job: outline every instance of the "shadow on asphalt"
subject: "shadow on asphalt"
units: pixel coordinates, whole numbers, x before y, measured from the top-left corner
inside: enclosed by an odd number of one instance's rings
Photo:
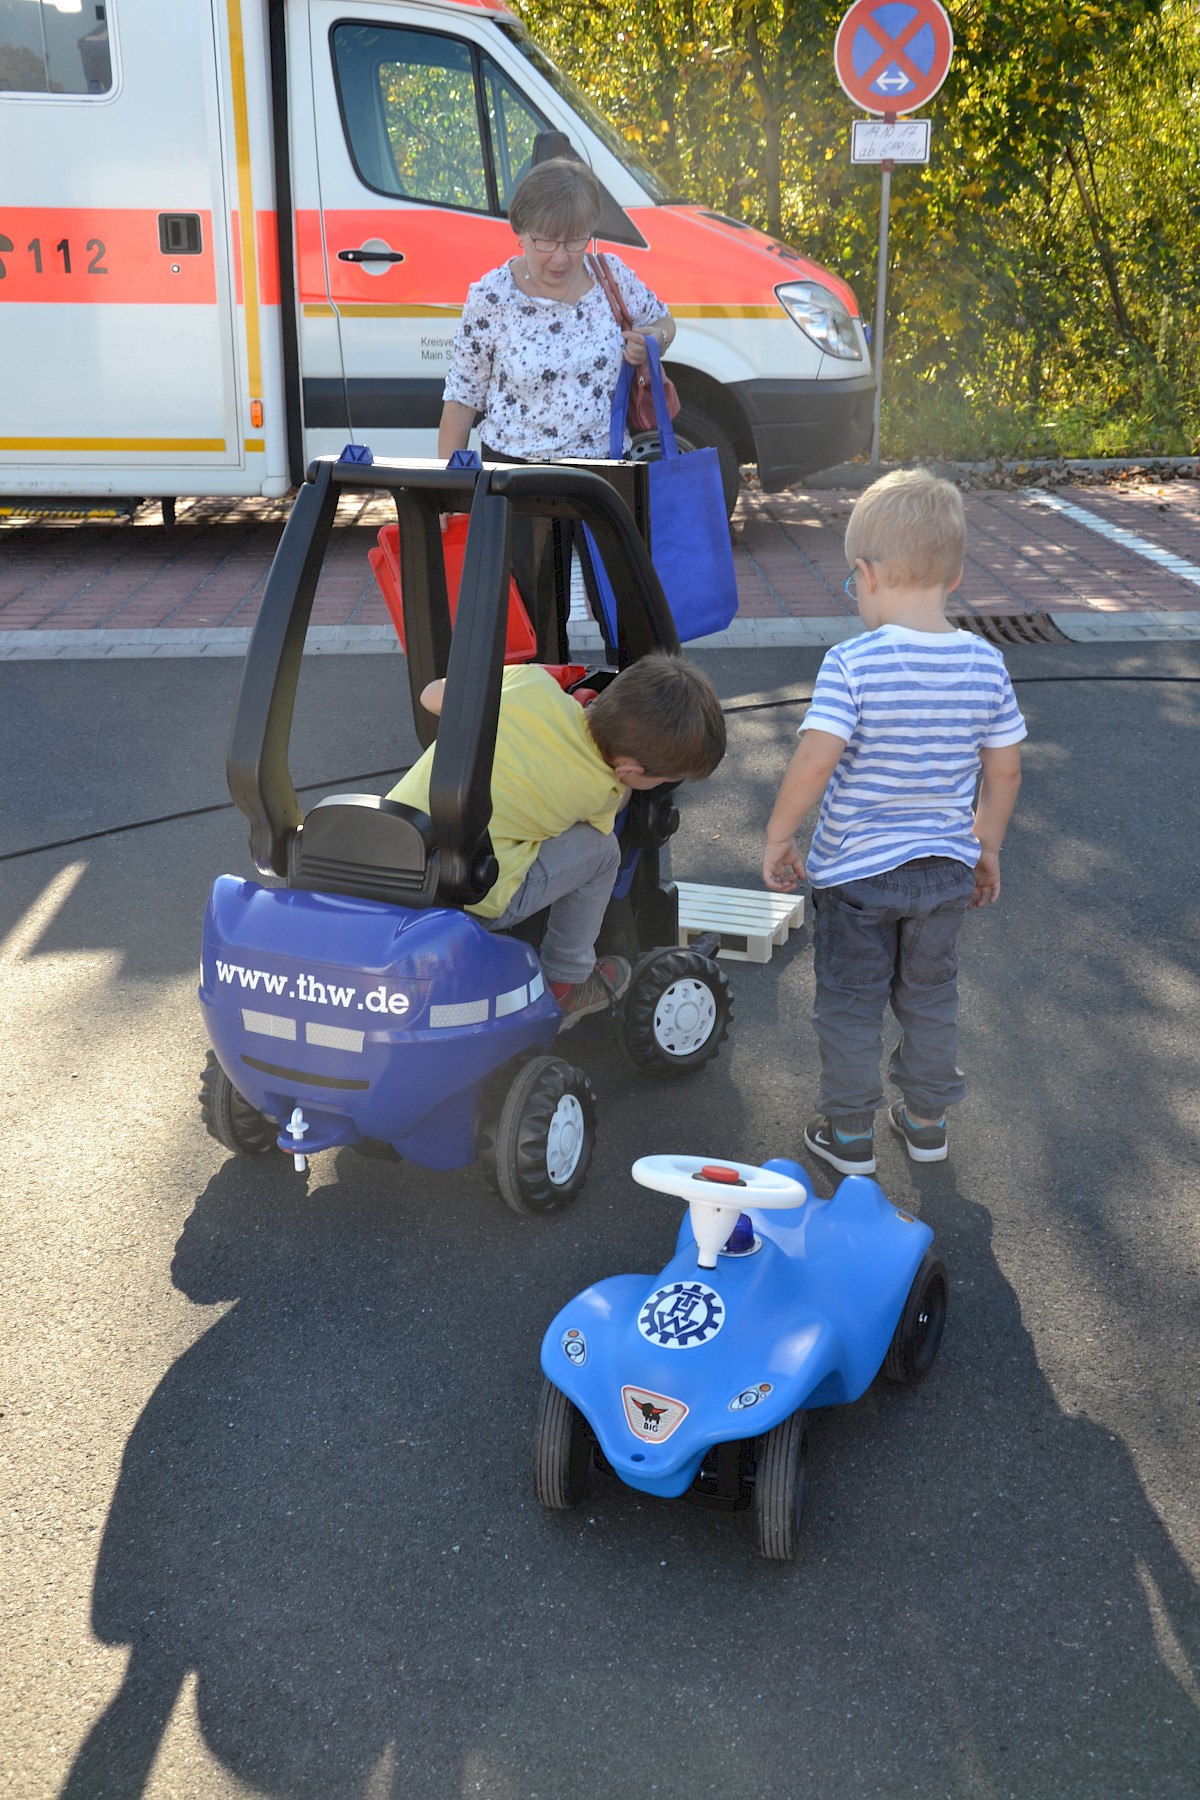
[[[186,1674],[196,1670],[199,1725],[214,1757],[257,1792],[305,1799],[406,1793],[573,1796],[648,1792],[644,1749],[651,1733],[664,1794],[698,1793],[735,1758],[745,1793],[883,1793],[903,1767],[943,1794],[1150,1792],[1136,1783],[1154,1765],[1157,1795],[1184,1795],[1196,1769],[1186,1687],[1197,1669],[1182,1641],[1197,1596],[1118,1439],[1057,1407],[991,1250],[988,1213],[940,1184],[954,1215],[955,1310],[942,1359],[924,1389],[902,1394],[878,1384],[855,1406],[814,1417],[814,1510],[802,1559],[786,1570],[759,1563],[747,1519],[645,1500],[599,1479],[575,1516],[543,1516],[529,1497],[529,1429],[538,1382],[531,1352],[554,1302],[539,1291],[536,1235],[480,1206],[476,1176],[442,1178],[439,1192],[389,1213],[386,1190],[398,1172],[339,1156],[338,1180],[303,1196],[285,1163],[229,1160],[199,1198],[176,1249],[172,1279],[197,1304],[236,1303],[166,1374],[131,1435],[98,1560],[92,1622],[102,1642],[131,1647],[123,1686],[84,1742],[63,1792],[64,1800],[139,1796]],[[1162,1757],[1166,1721],[1178,1722],[1178,1761]],[[597,1714],[610,1734],[597,1764]]]

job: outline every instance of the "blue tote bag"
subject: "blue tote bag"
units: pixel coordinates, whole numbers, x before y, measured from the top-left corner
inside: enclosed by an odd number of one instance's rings
[[[647,337],[649,369],[662,456],[648,465],[652,560],[672,613],[681,643],[727,628],[738,610],[738,596],[726,507],[717,450],[713,446],[681,454],[667,408],[658,347],[653,337]],[[610,422],[610,458],[621,461],[633,365],[623,362],[615,393]],[[608,641],[617,641],[615,597],[590,533],[585,530]]]

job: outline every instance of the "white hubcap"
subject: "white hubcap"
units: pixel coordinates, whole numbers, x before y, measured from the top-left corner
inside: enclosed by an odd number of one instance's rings
[[[562,1186],[570,1180],[578,1167],[585,1146],[585,1119],[580,1102],[574,1094],[565,1094],[558,1103],[549,1124],[546,1155],[547,1173],[552,1184]]]
[[[691,1055],[707,1042],[715,1026],[717,1015],[716,998],[707,983],[692,977],[672,983],[660,996],[655,1009],[654,1036],[658,1047],[666,1054],[679,1057]]]

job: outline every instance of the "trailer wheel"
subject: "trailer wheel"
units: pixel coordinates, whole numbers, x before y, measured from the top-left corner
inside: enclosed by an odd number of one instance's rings
[[[278,1124],[253,1107],[234,1086],[212,1050],[209,1050],[201,1077],[200,1099],[202,1119],[210,1135],[232,1152],[244,1154],[262,1154],[276,1147]]]
[[[533,1450],[533,1484],[535,1497],[541,1505],[551,1510],[568,1510],[582,1500],[585,1494],[591,1449],[585,1420],[577,1407],[547,1378],[543,1385],[535,1428]]]
[[[948,1311],[948,1279],[945,1264],[929,1250],[919,1267],[885,1358],[883,1371],[887,1379],[905,1385],[915,1385],[927,1375],[938,1353]]]
[[[555,1056],[537,1056],[520,1067],[500,1107],[490,1159],[489,1175],[502,1200],[521,1217],[551,1214],[568,1205],[583,1188],[594,1147],[596,1122],[596,1099],[593,1087],[583,1072]]]
[[[693,950],[668,949],[651,952],[636,964],[629,987],[622,1000],[617,1017],[618,1038],[626,1060],[643,1073],[685,1074],[693,1072],[715,1057],[727,1035],[732,1014],[732,996],[726,976],[716,961]]]
[[[802,1409],[772,1429],[759,1442],[754,1492],[754,1506],[759,1552],[770,1560],[789,1561],[795,1557],[806,1492],[807,1433],[806,1414]]]
[[[679,450],[683,453],[708,446],[717,449],[727,515],[732,518],[740,489],[740,467],[732,441],[726,431],[713,417],[686,400],[672,422]],[[662,456],[658,432],[638,434],[632,438],[629,461],[658,460]]]

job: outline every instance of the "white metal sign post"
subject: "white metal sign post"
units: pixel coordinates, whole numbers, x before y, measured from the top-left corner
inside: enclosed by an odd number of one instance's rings
[[[833,53],[837,78],[850,99],[874,117],[852,123],[852,161],[881,163],[881,192],[875,316],[872,339],[875,379],[871,447],[871,463],[879,462],[890,211],[891,175],[896,162],[921,163],[929,160],[930,120],[899,119],[931,100],[946,78],[954,48],[951,23],[939,0],[855,0],[839,24]]]

